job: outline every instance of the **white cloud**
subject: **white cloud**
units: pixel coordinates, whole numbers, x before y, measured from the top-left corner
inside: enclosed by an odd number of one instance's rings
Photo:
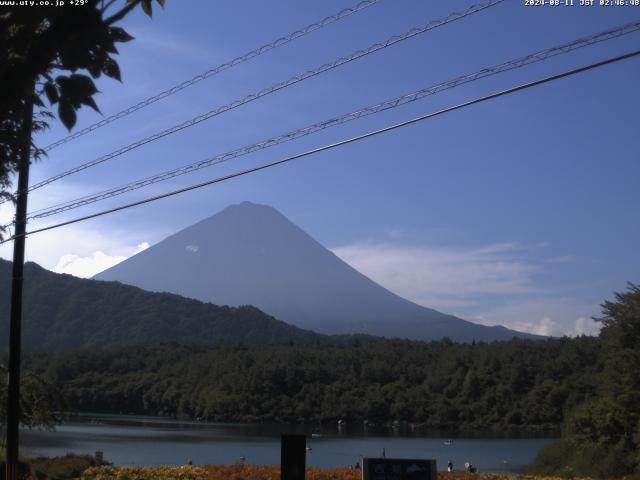
[[[92,276],[101,271],[105,270],[128,258],[124,256],[110,256],[101,251],[97,251],[89,256],[83,257],[73,254],[67,254],[62,256],[52,271],[59,273],[64,273],[73,275],[79,277],[87,278]]]
[[[529,250],[515,244],[507,243],[465,248],[449,248],[425,246],[402,246],[385,244],[357,244],[333,249],[334,253],[358,270],[386,288],[418,304],[443,311],[486,325],[502,325],[517,330],[542,335],[566,335],[597,334],[599,326],[589,319],[598,312],[598,305],[567,298],[558,298],[556,293],[538,285],[537,274],[542,272],[543,261],[536,263],[522,259]]]
[[[548,296],[543,296],[536,299],[520,300],[507,300],[502,305],[486,310],[471,319],[485,325],[506,325],[514,329],[541,335],[550,335],[557,336],[596,335],[599,330],[599,325],[590,318],[598,313],[598,305],[578,301],[568,298],[552,298]]]
[[[35,262],[47,269],[60,273],[66,273],[81,277],[90,277],[149,247],[149,241],[155,242],[167,235],[163,229],[156,230],[147,226],[142,233],[137,229],[129,229],[126,224],[108,220],[97,220],[78,223],[27,236],[25,254],[25,260]],[[48,185],[46,189],[37,190],[29,195],[29,212],[92,193],[98,187],[67,181],[62,181]],[[58,216],[29,221],[28,230],[39,229],[62,221]],[[14,206],[10,203],[0,204],[0,224],[10,223],[14,216]],[[0,257],[12,261],[13,253],[13,242],[0,244]],[[47,162],[37,164],[40,176],[47,176]],[[5,238],[13,232],[7,231]]]
[[[26,261],[33,261],[45,268],[61,273],[67,273],[82,277],[89,277],[122,261],[132,255],[150,247],[148,242],[125,236],[120,232],[110,231],[107,235],[82,223],[29,236],[26,240]],[[13,207],[9,204],[2,204],[0,208],[0,222],[10,222],[13,218]],[[13,256],[13,245],[11,241],[0,245],[0,257],[11,260]]]
[[[536,321],[527,321],[510,319],[508,320],[491,320],[479,315],[474,320],[478,323],[486,325],[503,325],[516,330],[533,334],[547,336],[561,336],[569,333],[561,330],[559,325],[549,317],[543,317]]]
[[[530,321],[520,321],[502,322],[480,321],[479,323],[491,325],[496,325],[498,324],[503,325],[507,324],[511,328],[516,330],[543,336],[556,336],[565,334],[565,332],[560,331],[560,326],[555,321],[548,317],[543,317],[538,322]]]
[[[538,271],[538,267],[514,258],[510,255],[519,248],[512,244],[497,244],[474,248],[443,248],[424,246],[397,246],[386,244],[357,244],[349,246],[336,248],[332,251],[355,268],[387,288],[417,303],[437,308],[473,303],[474,297],[489,294],[505,294],[528,293],[536,290],[532,280],[532,275]]]
[[[141,251],[149,246],[148,240],[155,242],[164,236],[166,232],[147,229],[143,232],[128,229],[125,224],[103,220],[96,220],[89,222],[82,222],[27,236],[26,242],[25,260],[35,262],[47,269],[62,273],[68,273],[83,277],[91,276]],[[46,189],[37,190],[30,194],[29,203],[29,213],[33,211],[93,192],[96,187],[65,181],[49,184]],[[11,203],[0,204],[0,223],[5,224],[13,220],[14,208]],[[28,230],[49,226],[62,221],[57,217],[49,217],[29,222]],[[0,257],[9,260],[13,258],[13,245],[11,241],[0,245]],[[46,169],[48,162],[37,163],[40,176],[47,176]]]
[[[82,257],[74,254],[66,254],[61,257],[53,270],[58,273],[67,273],[79,277],[88,278],[125,260],[130,257],[125,255],[110,255],[106,254],[102,251],[98,250],[87,256]],[[150,244],[147,242],[140,243],[130,256],[134,255],[148,248]]]
[[[594,335],[598,333],[600,329],[600,324],[598,324],[591,318],[580,317],[576,319],[574,327],[573,335]]]

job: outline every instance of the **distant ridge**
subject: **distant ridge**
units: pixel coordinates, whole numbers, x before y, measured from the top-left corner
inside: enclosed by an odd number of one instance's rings
[[[34,263],[25,263],[22,341],[24,349],[32,351],[60,351],[76,349],[99,349],[132,345],[150,345],[170,342],[207,345],[224,342],[252,344],[301,344],[339,342],[348,339],[330,338],[286,324],[251,306],[233,307],[221,307],[167,293],[151,293],[135,287],[113,282],[104,282],[77,278],[70,275],[52,273]],[[11,270],[11,262],[0,259],[0,318],[6,319],[0,323],[0,352],[8,347],[8,328]]]
[[[232,305],[254,305],[273,316],[296,326],[326,334],[341,334],[356,333],[423,340],[438,340],[445,336],[457,341],[486,341],[510,339],[514,336],[524,338],[543,338],[498,326],[490,327],[476,324],[413,303],[385,289],[354,269],[316,241],[272,207],[247,202],[225,208],[217,214],[182,230],[144,251],[97,275],[96,279],[118,281],[152,291],[165,291],[217,304]]]

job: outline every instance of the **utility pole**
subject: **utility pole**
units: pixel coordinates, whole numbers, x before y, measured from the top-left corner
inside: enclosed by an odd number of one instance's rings
[[[18,480],[19,431],[20,413],[20,377],[21,343],[22,297],[27,204],[31,145],[34,87],[32,86],[26,97],[24,108],[22,127],[22,139],[18,162],[18,179],[13,258],[12,287],[10,318],[7,410],[6,465],[6,480]]]

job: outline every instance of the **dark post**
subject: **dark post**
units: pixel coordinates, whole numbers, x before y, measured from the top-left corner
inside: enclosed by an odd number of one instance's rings
[[[33,88],[26,101],[23,122],[23,135],[18,170],[17,202],[16,206],[12,282],[12,289],[10,319],[8,376],[7,410],[6,467],[6,480],[17,480],[18,474],[19,429],[20,409],[20,379],[22,296],[27,204],[27,195],[30,159],[33,105]]]
[[[306,458],[306,439],[305,435],[282,435],[281,444],[281,480],[304,480],[305,476]]]

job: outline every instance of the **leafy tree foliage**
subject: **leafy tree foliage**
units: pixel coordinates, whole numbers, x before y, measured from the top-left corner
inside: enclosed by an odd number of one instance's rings
[[[147,14],[151,16],[152,0],[129,0],[125,3],[114,0],[87,0],[86,4],[72,7],[40,6],[33,7],[19,6],[0,6],[0,130],[0,197],[12,197],[7,190],[11,183],[11,173],[16,171],[23,138],[32,136],[25,124],[25,111],[27,104],[32,102],[40,109],[36,113],[33,126],[34,132],[47,127],[47,119],[52,118],[45,104],[45,98],[51,107],[56,107],[59,118],[69,130],[76,124],[76,111],[86,105],[99,112],[94,96],[98,91],[93,80],[103,75],[121,80],[119,67],[113,56],[117,54],[116,43],[134,39],[126,31],[115,25],[139,4]],[[44,153],[33,146],[33,157],[37,158]],[[157,0],[160,5],[164,5],[164,0]]]
[[[593,377],[598,370],[599,344],[593,337],[540,341],[514,340],[507,342],[457,344],[445,341],[427,343],[395,340],[357,340],[348,345],[312,345],[248,346],[244,345],[186,346],[171,344],[110,350],[31,355],[27,360],[30,367],[62,389],[72,406],[80,411],[143,414],[226,421],[335,423],[338,419],[361,423],[365,420],[378,424],[396,421],[449,430],[550,431],[558,428],[567,413],[594,393]]]
[[[25,350],[66,350],[82,348],[97,348],[141,344],[154,344],[171,341],[199,344],[208,344],[225,341],[252,343],[326,343],[339,340],[295,327],[275,319],[252,306],[236,307],[218,306],[167,293],[154,293],[116,282],[105,282],[82,279],[67,275],[54,274],[30,262],[25,265],[22,341]],[[0,259],[0,318],[8,318],[10,302],[11,263]],[[8,323],[3,321],[0,325],[0,351],[8,345]]]
[[[26,427],[51,428],[62,420],[62,412],[67,410],[68,406],[58,388],[41,376],[27,371],[23,377],[21,385],[21,424]],[[3,387],[0,391],[0,427],[4,429],[4,423],[6,420],[6,401],[7,389]],[[7,373],[7,369],[4,365],[0,365],[0,376],[6,377]]]
[[[600,335],[603,367],[598,379],[596,395],[589,399],[568,418],[560,442],[542,451],[535,462],[535,470],[541,473],[562,473],[613,478],[631,475],[640,479],[640,286],[630,284],[627,292],[617,293],[615,302],[607,301],[602,305],[604,316],[597,320],[603,324]]]

